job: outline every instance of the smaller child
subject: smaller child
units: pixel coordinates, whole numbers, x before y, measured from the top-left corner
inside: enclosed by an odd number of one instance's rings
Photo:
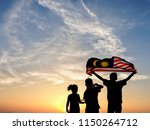
[[[66,106],[66,111],[69,113],[80,113],[80,110],[79,103],[85,103],[81,101],[79,94],[77,94],[78,90],[78,86],[75,84],[72,85],[69,85],[67,89],[69,90],[67,91],[71,90],[72,92],[72,94],[68,95]]]

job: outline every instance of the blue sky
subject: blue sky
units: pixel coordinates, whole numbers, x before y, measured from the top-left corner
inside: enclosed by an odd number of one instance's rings
[[[76,81],[82,82],[87,76],[85,73],[85,66],[87,59],[93,56],[99,58],[111,57],[115,55],[122,57],[134,63],[134,64],[137,69],[138,73],[132,80],[138,84],[144,82],[143,86],[146,86],[146,91],[149,90],[150,64],[149,60],[150,36],[149,38],[150,30],[150,0],[75,0],[9,0],[1,0],[0,9],[0,87],[0,91],[8,87],[21,86],[29,87],[30,86],[35,86],[44,83],[55,85],[61,85]],[[125,77],[129,74],[120,74],[121,79]]]

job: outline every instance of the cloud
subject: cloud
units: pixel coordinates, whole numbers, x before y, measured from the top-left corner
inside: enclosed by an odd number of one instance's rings
[[[16,76],[16,72],[11,66],[11,62],[10,64],[11,60],[14,60],[10,58],[12,57],[6,52],[5,52],[1,54],[3,55],[0,56],[0,70],[1,74],[3,74],[5,76],[15,77]]]
[[[116,29],[114,31],[119,34],[120,32],[123,33],[124,33],[135,28],[136,26],[136,21],[134,20],[130,21],[124,18],[116,17],[118,16],[115,17],[109,14],[110,15],[106,15],[105,18],[104,17],[102,21],[108,25],[111,26],[112,26]]]
[[[8,77],[4,77],[6,78],[0,78],[0,84],[3,85],[11,85],[17,83],[21,83],[21,79],[20,78],[16,78],[12,77],[14,78]]]
[[[16,33],[16,29],[14,29],[14,27],[19,26],[20,22],[17,22],[18,18],[19,20],[19,15],[22,8],[24,4],[24,0],[22,1],[18,4],[17,5],[16,4],[17,8],[15,6],[15,9],[11,10],[10,11],[8,14],[7,18],[6,22],[7,21],[4,26],[4,30],[5,34],[7,37],[9,41],[10,44],[11,42],[12,49],[13,49],[18,52],[22,52],[24,47],[23,46],[20,41],[16,35],[17,31]]]
[[[23,75],[26,77],[31,77],[36,79],[37,81],[37,79],[51,82],[55,84],[61,84],[65,82],[65,79],[57,74],[52,74],[39,72],[37,71],[38,72],[34,71],[35,72],[29,72]]]
[[[69,29],[67,32],[67,33],[71,33],[80,35],[89,35],[90,38],[91,36],[91,47],[92,45],[94,50],[95,49],[102,53],[108,54],[111,55],[119,55],[126,51],[126,50],[123,46],[121,40],[117,38],[118,37],[114,35],[110,27],[108,27],[101,23],[93,12],[85,5],[83,1],[77,5],[76,6],[70,1],[64,2],[66,1],[61,1],[61,2],[57,0],[56,1],[50,0],[45,1],[41,0],[38,0],[39,4],[43,6],[48,8],[53,11],[59,16],[61,17],[64,23]]]
[[[138,74],[134,75],[134,77],[130,80],[137,81],[141,80],[145,80],[149,79],[149,76],[140,74]],[[124,79],[128,77],[128,74],[123,74],[123,73],[119,75],[122,79]]]

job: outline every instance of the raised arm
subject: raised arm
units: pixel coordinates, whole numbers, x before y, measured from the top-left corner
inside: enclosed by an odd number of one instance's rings
[[[131,79],[132,75],[133,77],[135,73],[136,75],[136,72],[133,72],[124,80],[127,81],[130,79]]]
[[[106,80],[104,78],[97,74],[98,73],[93,72],[94,75],[99,79],[103,81]]]

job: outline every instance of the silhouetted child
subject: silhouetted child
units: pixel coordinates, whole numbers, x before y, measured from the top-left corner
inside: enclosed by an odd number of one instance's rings
[[[68,91],[71,90],[72,92],[72,94],[68,95],[66,106],[66,111],[69,113],[80,113],[80,110],[79,103],[85,103],[81,101],[79,94],[77,94],[78,90],[78,86],[74,84],[73,85],[69,85],[68,87]]]
[[[83,97],[85,101],[86,105],[85,112],[88,113],[98,113],[99,111],[100,105],[99,107],[98,98],[98,93],[102,90],[100,89],[104,87],[102,85],[94,84],[93,85],[93,80],[89,78],[88,77],[85,81],[86,89],[84,93],[84,97]]]
[[[108,108],[108,113],[112,113],[116,112],[117,113],[121,113],[122,109],[122,89],[124,85],[126,85],[128,80],[135,74],[137,73],[135,72],[134,72],[127,77],[126,79],[118,81],[116,81],[117,79],[117,73],[111,73],[110,76],[110,80],[105,79],[96,73],[94,72],[92,73],[98,78],[103,81],[103,83],[107,88],[107,92]]]

